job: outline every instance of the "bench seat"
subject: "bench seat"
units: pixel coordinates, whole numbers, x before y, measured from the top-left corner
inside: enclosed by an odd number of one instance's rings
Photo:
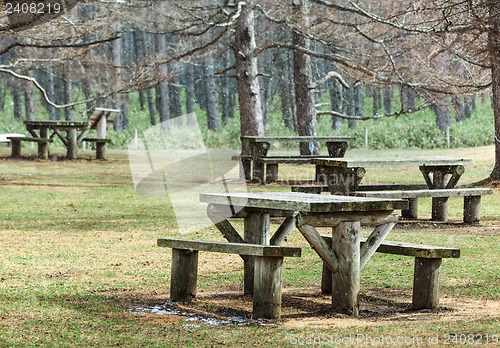
[[[418,206],[417,208],[418,199],[423,197],[441,200],[445,203],[445,208],[441,211],[437,212],[434,206],[435,202],[433,201],[432,215],[433,220],[446,221],[448,216],[447,201],[448,197],[464,197],[464,222],[469,224],[478,223],[480,220],[480,211],[481,195],[493,195],[493,189],[489,188],[455,188],[451,189],[431,189],[409,190],[377,191],[356,192],[357,196],[365,197],[386,198],[400,198],[409,200],[409,209],[402,211],[402,216],[409,218],[417,218],[418,212]]]
[[[96,144],[96,159],[103,160],[105,160],[105,146],[106,144],[111,142],[111,139],[93,138],[83,138],[82,141],[87,142],[92,142]]]
[[[376,251],[377,252],[398,255],[415,257],[412,305],[412,309],[430,309],[438,307],[440,294],[439,290],[440,278],[440,271],[443,258],[460,258],[460,250],[455,248],[450,248],[419,244],[389,241],[383,241]],[[323,267],[322,291],[328,293],[329,288],[331,292],[331,273],[327,271],[326,266]],[[320,235],[331,246],[332,240],[332,235]],[[366,238],[361,238],[361,244],[366,243]]]
[[[218,242],[167,238],[160,238],[156,241],[158,246],[172,248],[172,257],[170,299],[174,302],[190,302],[197,294],[197,278],[198,256],[199,251],[239,254],[243,257],[255,257],[253,293],[253,312],[254,318],[262,318],[275,319],[280,318],[281,314],[282,285],[283,257],[301,257],[301,248],[255,244]]]
[[[364,184],[357,186],[357,191],[375,191],[398,190],[408,190],[427,189],[427,184],[409,183],[404,183],[400,184],[396,183],[394,184]],[[327,185],[295,185],[291,187],[292,192],[313,193],[319,194],[325,192],[330,192]]]
[[[38,157],[41,159],[48,159],[48,144],[53,141],[53,139],[47,138],[30,137],[22,136],[10,136],[7,137],[12,144],[12,151],[11,155],[13,158],[17,158],[21,157],[21,142],[23,141],[30,142],[34,142],[38,143]]]

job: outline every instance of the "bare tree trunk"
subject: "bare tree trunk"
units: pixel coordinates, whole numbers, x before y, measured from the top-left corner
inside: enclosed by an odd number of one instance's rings
[[[495,129],[494,135],[495,139],[495,165],[489,178],[492,180],[500,180],[500,2],[492,1],[489,6],[489,23],[490,27],[489,34],[489,51],[491,63],[492,87],[492,94]]]
[[[170,118],[169,95],[169,90],[167,81],[162,81],[157,87],[156,89],[160,119],[162,129],[168,129],[169,127],[167,122]],[[167,39],[165,34],[157,34],[157,54],[162,55],[166,55],[167,51]],[[168,68],[166,64],[163,64],[160,68],[161,74],[168,75]]]
[[[22,106],[21,91],[19,87],[15,85],[11,87],[11,91],[13,102],[13,107],[14,119],[19,120],[17,121],[22,121],[23,117]]]
[[[215,81],[214,72],[214,60],[211,58],[205,62],[204,68],[206,104],[207,119],[207,123],[208,129],[214,131],[218,131],[218,119],[217,96],[216,85]]]
[[[146,90],[147,98],[151,124],[154,126],[157,124],[156,115],[156,104],[154,99],[153,92],[151,88],[150,88]]]
[[[239,105],[241,124],[241,135],[264,135],[264,128],[260,96],[260,89],[258,79],[258,70],[257,59],[254,55],[254,51],[256,47],[254,28],[254,24],[253,1],[247,1],[236,23],[235,42],[235,49],[236,65],[238,80]],[[249,144],[242,144],[242,154],[249,154]]]
[[[26,120],[35,120],[35,99],[34,88],[32,83],[27,83],[26,86],[24,95],[25,99],[25,104]],[[28,70],[27,75],[28,76],[33,77],[33,72]]]
[[[310,56],[295,50],[294,55],[294,73],[295,93],[296,109],[298,125],[298,133],[302,136],[313,136],[317,135],[316,124],[316,114],[314,97],[311,64]],[[308,0],[295,1],[293,6],[296,13],[301,15],[303,27],[308,27]],[[300,151],[301,155],[315,155],[319,154],[319,147],[318,143],[312,142],[300,144]],[[294,46],[306,49],[309,49],[309,41],[304,36],[294,31],[292,39]]]

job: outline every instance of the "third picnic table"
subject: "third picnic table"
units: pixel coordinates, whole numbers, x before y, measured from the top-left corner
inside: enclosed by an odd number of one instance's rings
[[[241,136],[243,148],[246,142],[251,149],[251,153],[245,157],[242,153],[241,159],[244,173],[246,179],[251,179],[259,181],[263,183],[266,181],[277,181],[277,175],[278,163],[286,163],[294,160],[298,163],[303,163],[304,161],[310,162],[310,159],[318,156],[279,156],[273,158],[267,155],[272,143],[290,142],[299,144],[317,142],[325,142],[328,152],[328,157],[343,157],[348,147],[348,142],[356,140],[354,137],[334,136]],[[267,163],[267,177],[264,181],[264,161],[273,159],[273,163]],[[251,175],[251,167],[253,161],[253,170]]]

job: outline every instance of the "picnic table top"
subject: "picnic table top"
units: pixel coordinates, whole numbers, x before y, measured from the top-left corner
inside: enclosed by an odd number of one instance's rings
[[[204,193],[200,194],[200,202],[243,207],[306,212],[341,212],[394,210],[407,209],[407,201],[399,199],[389,199],[348,196],[325,195],[291,192],[271,192],[249,193]]]
[[[354,137],[336,136],[242,136],[241,139],[251,142],[277,141],[288,141],[292,142],[299,141],[327,141],[325,142],[332,141],[354,141],[355,139]]]
[[[458,158],[439,156],[431,156],[429,157],[405,157],[399,158],[395,157],[387,158],[331,158],[325,157],[312,159],[312,163],[319,165],[353,168],[358,167],[376,167],[399,166],[445,166],[468,165],[474,165],[474,160],[470,158]]]
[[[45,127],[59,127],[66,128],[64,127],[71,128],[85,128],[90,126],[90,122],[86,121],[66,121],[46,120],[40,121],[34,120],[36,121],[23,121],[27,128],[28,127],[32,128]]]

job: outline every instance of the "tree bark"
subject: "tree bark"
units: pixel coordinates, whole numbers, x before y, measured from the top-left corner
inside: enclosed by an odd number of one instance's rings
[[[214,60],[211,58],[206,61],[204,66],[205,88],[206,101],[207,123],[208,129],[214,131],[218,131],[218,119],[217,96],[216,85],[215,81],[214,72]]]
[[[264,127],[261,106],[257,59],[254,54],[256,46],[254,28],[253,0],[246,2],[237,21],[235,29],[235,51],[239,100],[241,127],[241,136],[264,135]],[[242,143],[242,155],[250,154],[250,150],[249,145]]]
[[[494,123],[495,131],[494,129],[495,149],[495,165],[490,175],[489,179],[494,180],[500,180],[500,2],[492,1],[489,6],[489,23],[490,27],[488,41],[489,39],[489,51],[491,64],[492,86],[492,100],[494,116]]]
[[[295,98],[298,127],[298,132],[300,136],[313,136],[317,135],[316,122],[316,114],[312,76],[311,61],[309,55],[294,50],[294,72]],[[302,26],[307,28],[308,24],[308,0],[295,1],[293,5],[294,10],[302,20]],[[317,142],[305,142],[300,144],[300,151],[301,155],[319,155],[319,146]],[[293,45],[298,48],[309,49],[309,40],[299,33],[294,32],[292,36]]]

